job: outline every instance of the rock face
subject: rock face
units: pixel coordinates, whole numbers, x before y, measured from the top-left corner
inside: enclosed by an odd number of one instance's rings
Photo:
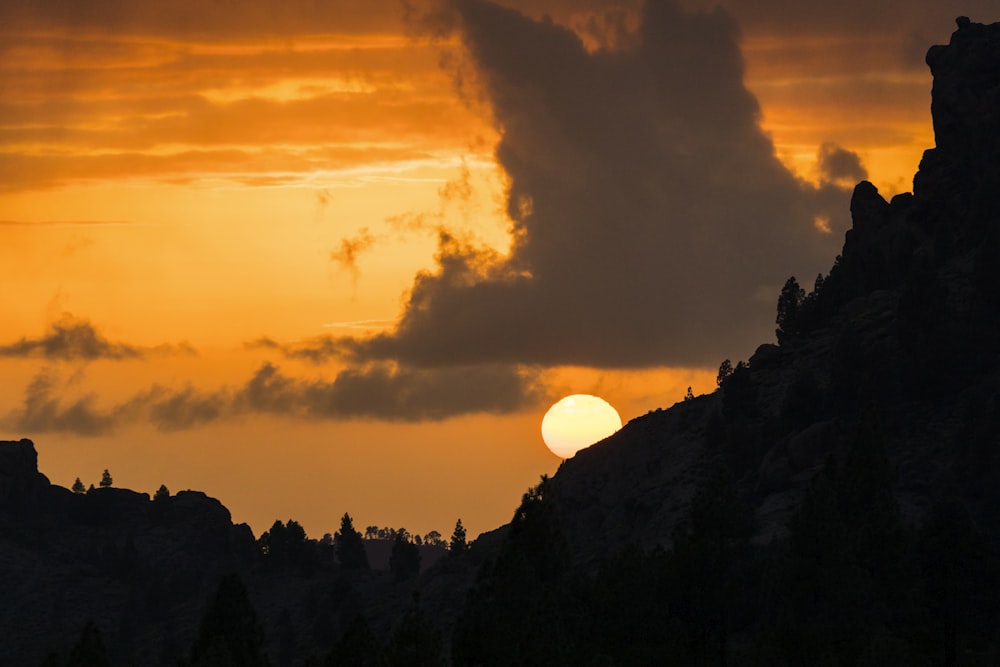
[[[983,525],[1000,536],[1000,359],[997,342],[1000,331],[1000,24],[983,25],[961,18],[948,46],[932,46],[926,57],[934,77],[932,110],[937,147],[927,150],[914,180],[914,193],[898,195],[888,203],[868,181],[857,184],[850,205],[853,222],[835,266],[797,308],[778,348],[767,344],[716,392],[634,420],[616,435],[565,462],[553,479],[564,529],[580,560],[591,561],[630,542],[646,546],[671,543],[671,532],[684,515],[686,503],[709,471],[723,464],[733,472],[744,496],[755,509],[758,541],[782,534],[810,479],[829,459],[837,460],[853,437],[861,409],[874,404],[880,417],[896,474],[895,492],[908,521],[918,521],[934,497],[957,492]]]
[[[30,439],[16,442],[0,442],[0,590],[4,591],[0,612],[0,664],[39,665],[49,649],[60,649],[64,656],[87,620],[94,619],[113,651],[128,650],[129,659],[145,664],[171,663],[186,649],[198,623],[201,605],[224,572],[244,568],[255,555],[254,537],[247,525],[233,525],[229,511],[221,503],[198,492],[183,491],[174,496],[151,501],[149,495],[119,488],[101,488],[81,495],[51,484],[37,469],[37,454]],[[116,664],[127,662],[122,653],[112,653]]]

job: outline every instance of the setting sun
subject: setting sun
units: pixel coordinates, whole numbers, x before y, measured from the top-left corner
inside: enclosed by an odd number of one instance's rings
[[[621,428],[622,424],[621,418],[615,408],[601,398],[586,394],[575,394],[563,398],[550,407],[542,421],[541,430],[543,439],[546,445],[553,453],[562,458],[570,458],[579,451],[611,435]]]

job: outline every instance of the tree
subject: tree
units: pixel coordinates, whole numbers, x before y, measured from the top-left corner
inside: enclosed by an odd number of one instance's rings
[[[84,494],[86,491],[86,489],[79,477],[77,477],[71,489],[73,493],[78,494]]]
[[[113,481],[108,469],[105,469],[102,474],[102,477],[100,483],[100,488],[109,488],[113,485]]]
[[[161,485],[154,495],[153,501],[160,501],[168,499],[170,496],[170,491],[165,485],[161,484]]]
[[[802,304],[805,299],[805,291],[799,285],[793,275],[786,282],[780,293],[777,304],[776,322],[778,326],[776,333],[779,344],[801,332],[799,317]]]
[[[365,535],[365,539],[370,540],[376,539],[379,530],[378,526],[374,525],[366,526]]]
[[[725,381],[733,372],[733,367],[730,359],[727,358],[721,362],[717,376],[717,386],[721,388]]]
[[[434,626],[420,608],[418,595],[414,594],[413,603],[394,630],[384,650],[384,663],[390,665],[421,667],[433,667],[446,664],[443,655],[443,643],[440,633]]]
[[[349,514],[345,513],[341,520],[341,528],[334,536],[334,545],[337,558],[345,569],[369,569],[369,564],[363,541],[362,536],[353,526],[353,522]]]
[[[428,545],[435,546],[445,546],[441,535],[437,530],[433,530],[424,535],[423,542]]]
[[[460,517],[457,521],[452,537],[451,536],[450,549],[451,555],[456,556],[460,555],[466,552],[468,547],[466,539],[466,530],[462,524]]]
[[[685,402],[686,401],[693,400],[694,398],[693,392],[691,386],[689,386],[684,397]]]
[[[729,470],[721,468],[699,488],[692,500],[687,520],[676,529],[673,536],[674,544],[671,556],[673,582],[668,587],[675,597],[673,607],[688,624],[692,648],[702,664],[708,663],[711,655],[716,655],[715,664],[727,665],[731,627],[741,601],[746,597],[741,589],[746,586],[747,577],[738,568],[749,560],[750,540],[753,533],[753,512],[739,495]]]
[[[394,582],[401,582],[415,577],[419,574],[421,557],[417,545],[404,539],[402,532],[397,532],[390,557],[389,563]]]
[[[99,630],[93,621],[88,621],[84,627],[77,643],[72,649],[66,667],[109,667],[110,663]]]
[[[255,610],[252,606],[246,589],[238,574],[224,576],[214,597],[210,602],[201,623],[198,636],[191,649],[191,667],[266,667],[268,662],[264,647],[264,635]]]
[[[365,618],[359,615],[348,625],[343,635],[333,647],[325,662],[330,667],[338,667],[342,665],[351,665],[357,667],[375,667],[380,664],[380,647],[377,639],[371,631]]]

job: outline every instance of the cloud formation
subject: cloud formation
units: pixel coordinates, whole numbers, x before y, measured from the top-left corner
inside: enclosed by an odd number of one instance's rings
[[[57,321],[52,323],[44,334],[37,338],[23,337],[16,342],[0,346],[0,356],[9,357],[41,357],[52,360],[73,361],[79,360],[92,361],[98,359],[122,360],[141,358],[144,354],[144,349],[131,345],[110,341],[100,334],[89,321],[77,318],[67,312]]]
[[[867,179],[867,171],[864,167],[858,154],[835,144],[827,142],[820,146],[817,163],[820,174],[822,180],[837,183],[846,186],[852,186],[858,182]]]
[[[771,140],[759,129],[760,107],[744,85],[737,24],[725,12],[685,13],[673,2],[648,2],[628,49],[589,51],[573,31],[481,0],[455,0],[452,17],[500,137],[495,156],[511,180],[506,205],[512,223],[513,247],[506,258],[462,243],[445,233],[440,237],[437,271],[416,276],[397,331],[354,343],[358,359],[389,358],[420,367],[497,362],[628,367],[680,364],[713,364],[723,357],[740,355],[773,335],[774,299],[788,275],[813,275],[830,267],[847,226],[848,192],[830,183],[818,189],[795,178],[777,158]],[[826,219],[834,234],[817,231],[814,220]]]
[[[152,348],[135,346],[126,343],[110,341],[100,333],[92,323],[85,319],[76,317],[70,313],[64,313],[59,319],[51,324],[42,336],[35,338],[23,337],[14,343],[0,344],[0,357],[38,357],[54,361],[94,361],[100,359],[113,360],[117,361],[142,358],[151,353],[171,353],[196,354],[195,350],[189,345],[184,343],[177,345],[162,345]]]
[[[155,385],[115,405],[102,406],[94,393],[68,398],[61,389],[58,376],[50,371],[38,373],[26,389],[21,405],[0,418],[0,426],[27,435],[56,432],[87,436],[107,435],[127,424],[146,421],[164,431],[185,430],[216,421],[254,414],[303,419],[372,419],[401,422],[435,420],[471,413],[507,414],[536,403],[544,394],[535,372],[499,365],[483,365],[437,369],[402,369],[390,364],[376,364],[340,371],[333,380],[295,378],[283,373],[279,367],[265,362],[242,386],[205,391],[188,386],[178,390]]]

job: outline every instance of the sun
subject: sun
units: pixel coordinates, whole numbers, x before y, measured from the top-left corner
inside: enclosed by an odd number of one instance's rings
[[[571,457],[581,450],[611,435],[621,428],[622,422],[618,412],[606,401],[596,396],[585,394],[574,394],[563,398],[550,407],[542,420],[541,431],[544,443],[554,454],[565,459]]]

